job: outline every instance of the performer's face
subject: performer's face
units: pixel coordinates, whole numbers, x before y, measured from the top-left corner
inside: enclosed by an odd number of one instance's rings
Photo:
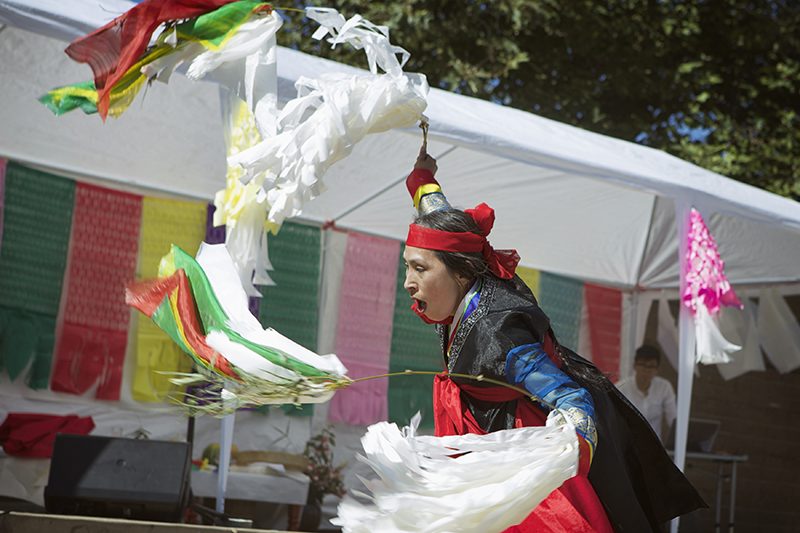
[[[418,309],[424,313],[426,317],[434,321],[440,321],[446,319],[454,314],[465,292],[463,286],[467,282],[452,274],[438,257],[435,251],[407,246],[403,255],[406,268],[406,273],[404,286],[411,296],[417,303]]]

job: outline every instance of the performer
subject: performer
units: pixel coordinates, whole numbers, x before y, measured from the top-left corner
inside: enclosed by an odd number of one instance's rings
[[[418,214],[409,229],[404,256],[406,267],[405,287],[413,300],[412,310],[427,323],[434,323],[441,340],[445,373],[436,377],[434,385],[434,413],[436,436],[472,433],[480,434],[517,427],[545,424],[549,410],[545,403],[557,407],[571,419],[577,430],[580,448],[579,473],[546,498],[524,521],[507,532],[632,532],[659,531],[662,523],[706,504],[669,458],[652,429],[616,388],[589,362],[559,344],[545,315],[528,287],[514,274],[519,258],[515,250],[494,250],[486,240],[494,222],[494,211],[484,203],[466,212],[451,207],[434,177],[438,165],[423,147],[406,184]],[[538,405],[512,389],[449,376],[452,372],[503,380],[523,388],[545,402]]]

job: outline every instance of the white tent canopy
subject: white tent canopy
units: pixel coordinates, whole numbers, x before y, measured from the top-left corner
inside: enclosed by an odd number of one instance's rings
[[[719,245],[729,279],[735,286],[799,282],[800,278],[800,204],[726,178],[654,149],[596,134],[507,107],[434,89],[429,94],[430,153],[439,159],[439,178],[452,204],[467,208],[483,200],[496,209],[497,220],[491,241],[496,248],[516,247],[526,266],[635,291],[680,286],[677,213],[685,215],[691,205],[702,211]],[[58,119],[34,99],[52,87],[91,78],[88,67],[72,63],[62,51],[65,43],[133,6],[125,0],[0,0],[0,47],[0,155],[87,178],[115,181],[136,188],[161,190],[210,200],[224,184],[224,148],[217,87],[174,76],[167,87],[156,85],[122,117],[102,125],[98,117],[75,112]],[[301,218],[317,222],[335,221],[338,226],[403,240],[412,211],[403,182],[421,145],[419,129],[372,135],[356,146],[351,156],[332,167],[324,179],[330,190],[308,205]],[[293,86],[300,76],[314,77],[326,71],[353,72],[350,67],[283,48],[278,53],[279,97],[284,101],[294,96]],[[686,422],[691,391],[693,336],[689,314],[682,313],[679,403],[678,451],[685,446]]]
[[[586,131],[514,109],[434,89],[430,93],[427,113],[431,124],[430,153],[439,159],[439,179],[452,202],[465,208],[484,200],[497,210],[497,222],[491,238],[495,247],[516,247],[527,266],[623,288],[676,288],[679,282],[674,200],[696,206],[709,218],[733,285],[800,281],[800,209],[798,203],[734,181],[656,150]],[[76,112],[57,118],[34,99],[53,87],[91,78],[89,67],[73,63],[62,51],[65,43],[30,31],[68,40],[128,9],[133,4],[122,0],[40,1],[0,0],[0,22],[26,30],[8,27],[0,34],[0,90],[4,104],[0,110],[0,154],[66,172],[207,199],[224,184],[224,149],[217,87],[209,83],[194,83],[175,75],[168,86],[154,85],[126,114],[103,125],[98,117]],[[403,182],[421,143],[419,129],[370,136],[356,147],[351,157],[333,166],[324,179],[330,190],[309,205],[301,218],[319,222],[334,220],[340,226],[403,240],[412,211]],[[279,49],[280,98],[294,97],[293,84],[300,77],[353,68],[291,50]]]

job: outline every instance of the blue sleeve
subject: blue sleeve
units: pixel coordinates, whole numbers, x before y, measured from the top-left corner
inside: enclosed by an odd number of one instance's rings
[[[506,358],[505,371],[507,379],[511,384],[522,386],[533,395],[560,409],[568,416],[575,426],[577,433],[586,440],[593,452],[597,442],[594,403],[589,391],[581,387],[556,366],[544,350],[541,343],[519,345],[509,351]]]

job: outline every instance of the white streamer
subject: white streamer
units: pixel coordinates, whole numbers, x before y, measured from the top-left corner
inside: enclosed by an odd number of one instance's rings
[[[374,470],[380,479],[362,480],[371,494],[371,504],[364,504],[349,495],[339,504],[338,517],[331,522],[341,527],[345,533],[392,532],[498,532],[520,522],[549,494],[578,471],[578,442],[574,427],[552,412],[545,427],[529,427],[500,431],[488,434],[440,437],[415,436],[419,414],[403,432],[394,424],[383,422],[370,426],[361,441],[366,455],[358,458]]]
[[[730,354],[741,350],[741,346],[732,343],[725,339],[721,332],[717,323],[717,319],[711,315],[705,305],[698,305],[695,317],[694,317],[696,340],[696,362],[706,364],[711,364],[728,363],[731,359]]]
[[[348,43],[367,53],[371,74],[359,75],[325,74],[316,79],[302,78],[296,82],[297,98],[287,103],[277,120],[277,135],[266,138],[255,146],[228,158],[228,165],[241,165],[247,173],[244,183],[254,181],[270,206],[268,220],[279,225],[286,218],[300,214],[304,204],[326,190],[321,178],[331,165],[350,154],[354,145],[367,135],[399,127],[409,127],[417,121],[426,107],[427,82],[422,75],[405,75],[401,69],[409,54],[401,48],[390,45],[387,28],[374,25],[357,15],[347,21],[333,9],[307,8],[307,16],[322,24],[314,37],[321,38],[330,33],[330,44]],[[386,74],[377,74],[378,67]]]

